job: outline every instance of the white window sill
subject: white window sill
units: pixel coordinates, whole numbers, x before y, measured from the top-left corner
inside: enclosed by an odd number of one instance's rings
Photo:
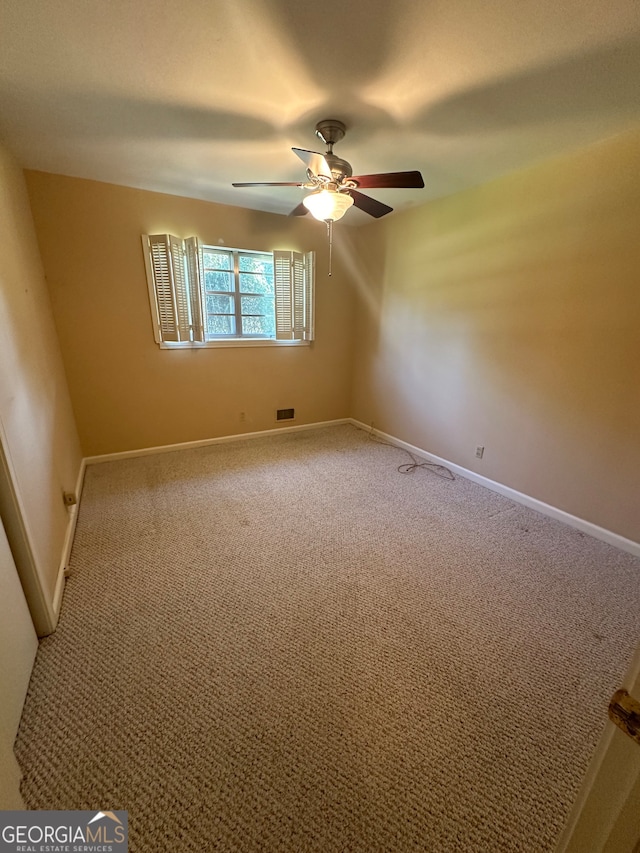
[[[260,338],[222,338],[201,343],[197,342],[160,342],[158,346],[162,349],[174,350],[181,349],[198,349],[228,347],[262,347],[283,346],[287,347],[296,346],[307,346],[312,342],[307,340],[302,341],[298,340],[280,340]]]

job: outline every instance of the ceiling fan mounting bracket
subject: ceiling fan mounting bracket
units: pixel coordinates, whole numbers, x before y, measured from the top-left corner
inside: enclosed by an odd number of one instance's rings
[[[343,139],[346,133],[346,127],[344,123],[336,119],[326,119],[320,121],[316,124],[315,133],[320,139],[332,149],[332,146]]]

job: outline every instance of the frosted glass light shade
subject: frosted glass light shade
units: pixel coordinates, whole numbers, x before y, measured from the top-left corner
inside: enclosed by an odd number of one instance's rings
[[[321,190],[311,194],[303,199],[303,204],[318,221],[336,221],[340,219],[353,204],[353,199],[349,194],[328,190]]]

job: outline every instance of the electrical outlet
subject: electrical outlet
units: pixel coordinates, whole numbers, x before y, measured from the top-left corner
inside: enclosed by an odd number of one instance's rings
[[[475,451],[475,455],[478,459],[482,459],[483,458],[484,450],[484,446],[477,446]]]
[[[246,418],[246,415],[244,411],[239,413],[239,418],[240,422],[245,422]]]

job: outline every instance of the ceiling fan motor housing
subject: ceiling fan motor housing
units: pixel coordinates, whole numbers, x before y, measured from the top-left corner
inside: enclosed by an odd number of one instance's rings
[[[324,157],[330,167],[333,179],[339,185],[346,179],[352,176],[352,167],[347,161],[342,159],[332,153],[328,153],[324,155]]]

